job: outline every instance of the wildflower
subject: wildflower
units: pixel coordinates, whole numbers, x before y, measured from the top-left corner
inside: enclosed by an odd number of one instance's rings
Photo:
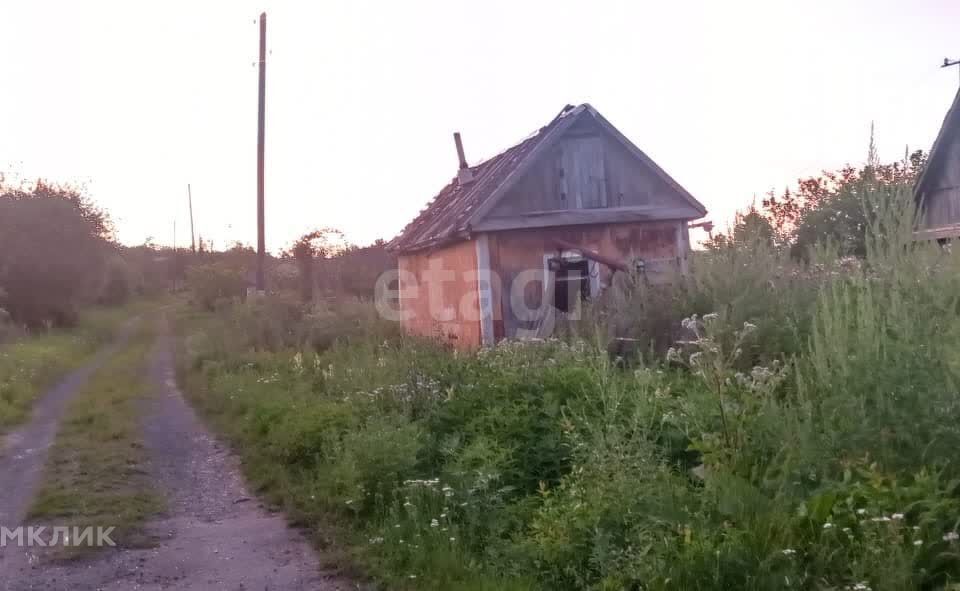
[[[417,577],[418,576],[414,574],[410,574],[409,576],[408,574],[408,578],[412,579],[416,579]]]
[[[829,522],[825,523],[824,522],[823,529],[826,530],[833,528],[833,524]]]
[[[854,584],[852,588],[855,591],[871,591],[871,589],[867,583],[865,582],[859,582],[855,584]]]
[[[918,546],[922,545],[922,540],[918,540],[920,539],[916,540],[913,543],[914,546]]]
[[[895,513],[890,516],[894,520],[901,520],[904,518],[904,514],[900,513]]]
[[[866,514],[867,510],[864,508],[860,508],[862,509],[858,509],[857,512],[858,515],[862,515]]]
[[[381,544],[385,541],[383,537],[375,537],[370,539],[370,543],[373,544]]]
[[[754,331],[758,328],[755,324],[748,322],[744,322],[743,327],[743,332],[745,333],[749,333]]]
[[[439,527],[439,523],[437,519],[432,519],[430,525],[430,527],[435,528]]]
[[[456,538],[455,537],[451,537],[449,538],[450,542],[455,542],[456,540]]]
[[[784,556],[792,556],[796,554],[795,550],[791,548],[788,548],[781,551]]]
[[[678,350],[674,347],[670,347],[667,352],[666,358],[668,362],[682,362],[682,359]]]
[[[956,531],[952,532],[950,532],[944,535],[942,539],[949,542],[958,540],[960,537]]]
[[[351,505],[353,504],[353,500],[348,500],[344,503],[347,505]]]
[[[689,318],[685,318],[681,321],[681,325],[684,329],[696,332],[698,320],[698,316],[695,314]]]
[[[842,528],[842,532],[845,533],[850,534],[851,532],[851,528],[847,527],[843,527],[845,528]]]
[[[716,313],[708,313],[703,316],[702,320],[705,322],[710,322],[717,319],[720,316]]]

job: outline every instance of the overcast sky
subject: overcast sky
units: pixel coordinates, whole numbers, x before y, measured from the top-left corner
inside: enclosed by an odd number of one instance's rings
[[[757,196],[806,175],[865,159],[870,122],[875,121],[881,158],[900,159],[906,147],[929,149],[958,84],[958,71],[939,68],[944,56],[960,57],[960,2],[943,0],[615,2],[405,0],[383,1],[62,2],[5,0],[0,7],[0,169],[22,177],[86,183],[90,195],[113,214],[122,241],[170,243],[174,218],[180,223],[181,245],[187,238],[186,183],[192,183],[197,231],[220,247],[234,240],[255,244],[257,70],[257,14],[268,12],[267,129],[267,238],[270,249],[282,248],[311,228],[336,225],[358,244],[394,236],[456,172],[452,131],[461,130],[470,163],[495,155],[550,120],[566,103],[589,102],[709,208],[711,219],[724,223]]]

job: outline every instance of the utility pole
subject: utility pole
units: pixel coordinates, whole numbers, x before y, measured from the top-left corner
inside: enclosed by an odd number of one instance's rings
[[[259,63],[259,99],[258,122],[257,167],[257,213],[258,243],[256,281],[256,288],[259,294],[263,294],[265,290],[265,274],[264,269],[265,259],[264,192],[264,150],[265,128],[265,98],[266,54],[266,15],[264,11],[260,16]]]
[[[190,219],[191,241],[191,251],[194,255],[196,252],[196,245],[194,229],[194,223],[192,205],[192,196],[191,187],[188,182],[188,202]]]
[[[177,293],[178,264],[177,238],[176,233],[176,218],[173,221],[173,252],[172,275],[172,283],[173,287],[172,292]]]
[[[941,67],[943,68],[960,65],[960,59],[956,60],[952,60],[952,61],[945,57],[943,63]],[[960,68],[958,68],[958,72],[960,72]]]

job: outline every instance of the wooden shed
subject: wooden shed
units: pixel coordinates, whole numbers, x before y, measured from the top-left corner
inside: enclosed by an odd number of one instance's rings
[[[685,271],[690,247],[688,221],[705,216],[706,208],[588,104],[565,107],[552,121],[518,144],[474,167],[467,164],[459,134],[454,134],[460,168],[457,175],[387,247],[398,253],[400,307],[406,332],[434,336],[466,349],[492,344],[502,338],[548,336],[558,314],[571,313],[580,299],[594,297],[610,284],[613,272],[635,270],[646,274],[650,282],[667,281]]]
[[[926,167],[917,182],[915,188],[915,195],[920,211],[916,238],[944,240],[960,237],[960,90],[949,109],[929,155]]]

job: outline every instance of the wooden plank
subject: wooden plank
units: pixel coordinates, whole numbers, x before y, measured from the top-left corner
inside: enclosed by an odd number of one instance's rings
[[[574,225],[670,220],[685,220],[699,217],[699,213],[690,208],[678,208],[658,206],[635,206],[618,208],[575,209],[556,211],[535,212],[507,217],[485,219],[472,229],[476,231],[492,231]]]
[[[952,224],[954,225],[943,226],[935,228],[921,229],[914,232],[913,236],[915,240],[932,240],[954,238],[960,237],[960,224]]]
[[[554,239],[553,243],[558,247],[565,250],[574,250],[580,252],[583,257],[593,261],[598,262],[616,270],[627,272],[629,271],[627,264],[622,261],[604,255],[595,251],[567,241],[559,239]]]
[[[480,322],[481,344],[485,346],[493,346],[495,342],[493,315],[493,295],[490,262],[490,248],[487,234],[480,234],[475,241],[476,247],[477,273],[477,294],[480,313]]]
[[[688,250],[689,252],[687,224],[681,221],[677,223],[676,232],[676,240],[677,258],[680,272],[683,276],[688,274]]]

